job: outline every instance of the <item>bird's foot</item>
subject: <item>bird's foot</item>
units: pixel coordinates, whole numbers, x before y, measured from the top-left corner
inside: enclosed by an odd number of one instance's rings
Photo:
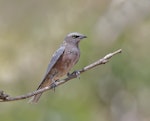
[[[58,80],[54,81],[53,81],[51,85],[51,87],[55,93],[55,89],[57,86],[55,82]]]
[[[67,73],[68,78],[69,77],[74,76],[78,76],[76,77],[80,79],[80,72],[79,71],[75,71],[73,72],[70,74],[71,73]]]
[[[68,71],[67,76],[70,77],[71,77],[72,73],[71,75]]]
[[[73,73],[78,77],[76,78],[80,79],[80,71],[75,71]]]

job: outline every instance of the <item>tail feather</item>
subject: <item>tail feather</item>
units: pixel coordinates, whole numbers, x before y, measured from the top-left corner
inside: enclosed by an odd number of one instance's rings
[[[37,89],[38,90],[43,88],[51,84],[51,80],[47,79],[44,78],[44,79],[41,83]],[[32,100],[29,100],[29,103],[37,103],[40,98],[42,94],[42,93],[35,95],[30,99]]]
[[[29,100],[29,103],[37,103],[40,98],[42,94],[42,93],[35,95],[30,99],[32,100]]]

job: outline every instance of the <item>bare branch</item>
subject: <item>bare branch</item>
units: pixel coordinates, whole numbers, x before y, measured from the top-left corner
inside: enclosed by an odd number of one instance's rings
[[[99,65],[101,65],[107,63],[111,57],[122,52],[122,50],[120,49],[112,53],[110,53],[105,56],[101,59],[100,59],[97,61],[89,65],[78,71],[76,71],[71,74],[66,78],[62,80],[58,81],[57,81],[53,84],[48,87],[43,88],[35,91],[33,92],[27,93],[27,94],[14,97],[12,97],[7,94],[6,94],[2,91],[0,91],[0,102],[4,102],[13,101],[20,100],[32,97],[33,96],[42,92],[45,92],[46,91],[54,88],[54,84],[56,88],[57,86],[58,88],[58,86],[63,84],[70,80],[71,80],[78,77],[77,73],[81,74],[82,73],[91,69]]]

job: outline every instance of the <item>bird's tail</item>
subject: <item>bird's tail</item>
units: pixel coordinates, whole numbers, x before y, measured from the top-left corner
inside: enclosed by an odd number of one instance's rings
[[[40,94],[34,95],[29,101],[29,103],[37,103],[39,100],[42,94],[41,92]]]
[[[40,98],[42,94],[43,93],[41,93],[34,95],[29,101],[29,103],[37,103]],[[43,88],[51,84],[51,80],[43,80],[37,89],[38,90]]]

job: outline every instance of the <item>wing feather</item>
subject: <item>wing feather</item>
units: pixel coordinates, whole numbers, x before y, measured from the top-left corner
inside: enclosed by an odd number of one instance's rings
[[[65,47],[63,44],[53,55],[48,66],[46,73],[43,79],[44,80],[47,76],[51,70],[52,68],[58,60],[63,53],[64,53]]]

